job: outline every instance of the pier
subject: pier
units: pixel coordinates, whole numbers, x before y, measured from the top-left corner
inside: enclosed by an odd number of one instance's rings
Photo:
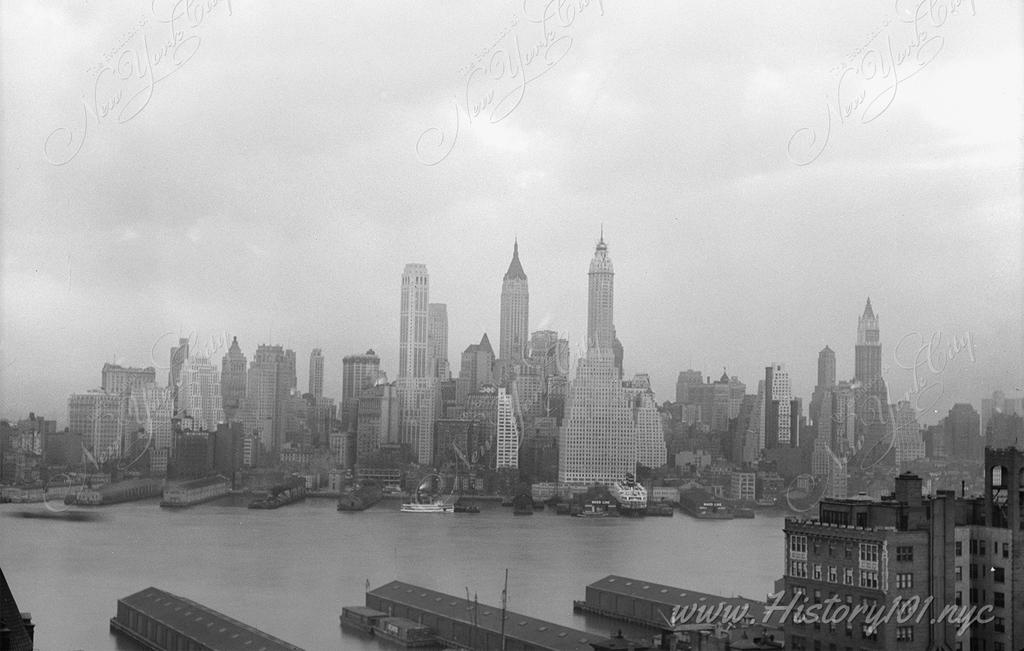
[[[366,593],[366,608],[352,614],[360,614],[369,622],[374,616],[403,619],[429,628],[439,642],[460,648],[479,649],[506,649],[510,651],[593,651],[595,644],[606,643],[606,638],[513,612],[503,612],[502,608],[476,602],[399,581],[394,581]],[[504,631],[505,647],[501,646]]]
[[[224,650],[245,649],[272,651],[303,651],[299,648],[200,604],[153,587],[150,587],[118,600],[116,616],[109,621],[111,630],[127,637],[148,649],[158,651],[184,649]]]

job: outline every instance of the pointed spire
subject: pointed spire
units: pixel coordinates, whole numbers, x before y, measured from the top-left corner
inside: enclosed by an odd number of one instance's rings
[[[486,333],[484,333],[480,342],[479,347],[480,349],[490,353],[493,355],[493,349],[489,341],[489,339]]]
[[[522,267],[518,254],[518,242],[516,237],[514,244],[514,249],[513,256],[507,271],[504,277],[504,280],[517,279],[526,280],[527,277]]]
[[[603,251],[607,250],[607,246],[603,238],[603,222],[600,229],[600,237],[599,242],[596,247],[596,251]]]
[[[870,297],[868,297],[866,303],[864,311],[864,316],[870,318],[874,318],[874,313],[871,304]]]

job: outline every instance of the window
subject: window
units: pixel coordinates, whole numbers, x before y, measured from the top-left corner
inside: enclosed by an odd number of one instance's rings
[[[904,562],[908,562],[913,561],[913,546],[897,546],[896,551],[896,555],[897,561]]]
[[[993,621],[994,627],[994,631],[999,632],[1005,632],[1005,623],[1004,618],[1000,617],[995,617]]]
[[[822,564],[814,564],[813,569],[812,578],[817,581],[822,581]]]
[[[860,576],[859,587],[873,589],[878,589],[878,572],[870,570],[860,570]]]
[[[1005,583],[1005,571],[1003,567],[996,566],[992,568],[993,572],[993,578],[994,582],[999,583]]]
[[[877,640],[878,634],[878,628],[873,629],[869,633],[869,624],[865,623],[861,625],[861,637],[864,639],[873,640]]]
[[[969,542],[970,552],[972,556],[977,555],[978,553],[978,543],[977,539],[972,538]]]
[[[1005,606],[1005,597],[1003,592],[993,592],[993,606],[1001,608]]]
[[[909,589],[913,587],[913,575],[910,573],[896,573],[896,589]]]
[[[803,561],[791,561],[791,568],[790,575],[797,578],[807,578],[807,563]]]
[[[955,556],[959,557],[963,555],[963,548],[962,541],[956,541],[955,544]]]
[[[878,559],[878,545],[873,543],[862,543],[859,545],[860,555],[860,561],[862,562],[877,563]]]
[[[955,577],[956,581],[962,581],[963,577],[962,566],[956,566],[955,569]]]
[[[795,534],[791,536],[790,543],[790,551],[798,553],[806,553],[807,549],[807,540],[806,535],[797,535]]]
[[[979,549],[978,553],[983,556],[986,555],[986,541],[982,539],[978,541],[978,549]]]
[[[970,565],[970,579],[978,579],[978,566],[972,562]]]
[[[828,581],[831,583],[835,583],[838,581],[837,572],[837,568],[834,566],[829,566],[828,571]]]
[[[956,591],[955,594],[955,605],[957,606],[961,606],[962,604],[962,592],[960,591]]]
[[[1003,558],[1009,558],[1009,543],[1004,543],[1002,547],[1002,554]]]
[[[848,543],[848,544],[845,545],[844,554],[845,559],[849,560],[852,559],[852,545]]]
[[[844,568],[844,577],[843,581],[844,585],[854,585],[854,572],[852,568]]]
[[[896,631],[896,638],[898,642],[909,642],[914,640],[913,630],[914,632],[913,626],[897,626]]]

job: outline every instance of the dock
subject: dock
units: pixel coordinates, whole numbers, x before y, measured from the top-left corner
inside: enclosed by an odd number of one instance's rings
[[[270,651],[303,651],[300,647],[295,646],[193,601],[153,587],[150,587],[118,600],[116,616],[109,621],[111,630],[128,638],[148,649],[158,651],[196,648],[227,651],[237,649],[246,649]]]

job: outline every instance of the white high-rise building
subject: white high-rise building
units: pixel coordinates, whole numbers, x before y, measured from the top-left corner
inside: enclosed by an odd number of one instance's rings
[[[79,433],[83,435],[83,444],[96,462],[101,463],[106,460],[118,458],[121,454],[124,436],[128,419],[127,410],[127,394],[109,393],[102,391],[90,391],[85,393],[69,395],[68,404],[68,418],[69,428],[72,433]]]
[[[609,348],[591,348],[586,357],[578,361],[575,379],[571,382],[565,406],[565,417],[559,438],[559,482],[575,484],[612,483],[636,471],[637,455],[637,436],[632,407],[614,364],[614,352]]]
[[[614,483],[635,472],[638,459],[638,436],[633,405],[621,379],[621,371],[615,364],[613,313],[613,267],[602,235],[590,265],[588,305],[588,344],[586,356],[578,361],[576,376],[570,385],[565,405],[565,416],[559,436],[559,481],[573,484]]]
[[[180,385],[178,389],[178,409],[192,419],[194,429],[198,431],[215,431],[218,423],[225,421],[222,406],[222,398],[219,373],[217,367],[212,364],[209,358],[196,355],[185,360],[180,370]]]
[[[840,498],[845,499],[848,495],[848,473],[846,460],[834,453],[827,441],[819,436],[815,441],[812,453],[812,473],[818,481],[826,483],[822,497],[831,498]]]
[[[520,438],[520,433],[513,407],[512,395],[506,392],[506,388],[498,388],[497,407],[496,462],[496,469],[510,468],[514,469],[518,468],[518,461]]]
[[[433,460],[433,425],[436,397],[436,378],[431,376],[428,362],[429,344],[428,328],[429,314],[429,277],[425,264],[406,264],[402,277],[399,361],[399,374],[396,384],[400,405],[400,440],[416,452],[419,463],[428,464]]]
[[[765,411],[770,420],[766,420],[766,444],[771,447],[782,446],[790,446],[792,442],[792,417],[791,408],[792,392],[789,374],[784,365],[773,362],[771,366],[766,368],[765,389]]]
[[[636,374],[632,381],[624,382],[624,389],[632,407],[637,439],[637,461],[640,465],[656,469],[666,465],[668,456],[661,415],[658,410],[648,374]]]
[[[324,371],[324,357],[320,348],[316,348],[311,351],[309,362],[308,392],[312,395],[314,399],[323,397]]]

